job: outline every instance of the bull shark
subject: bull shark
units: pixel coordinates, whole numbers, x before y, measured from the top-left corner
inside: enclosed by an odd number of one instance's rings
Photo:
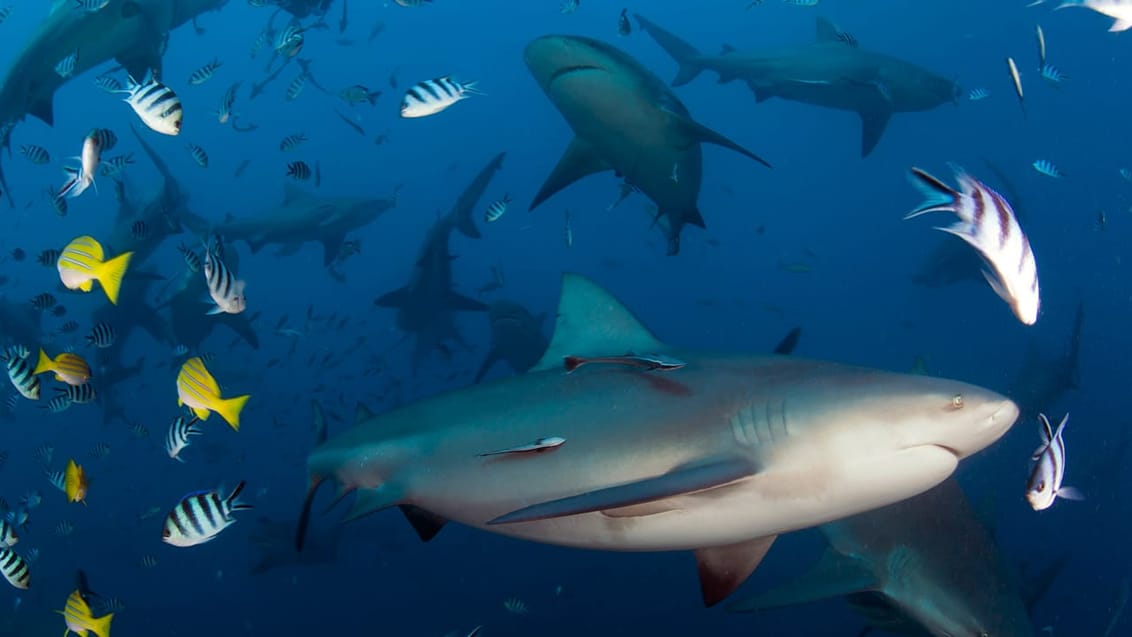
[[[843,596],[875,628],[904,635],[1026,637],[1035,635],[1022,594],[989,529],[980,522],[953,476],[925,493],[888,506],[820,526],[830,546],[811,571],[792,582],[729,606],[730,612],[752,612]]]
[[[681,230],[685,224],[706,227],[697,204],[702,178],[702,142],[710,143],[729,148],[769,167],[765,160],[720,134],[692,120],[687,108],[663,82],[631,56],[605,42],[580,36],[550,35],[535,39],[526,46],[524,57],[529,70],[576,135],[530,205],[530,211],[564,188],[587,176],[610,170],[650,198],[658,207],[658,218],[666,218],[669,227],[667,254],[677,255]]]
[[[368,419],[315,447],[308,457],[309,486],[295,543],[301,547],[313,500],[321,483],[337,483],[339,499],[356,492],[347,520],[394,506],[412,507],[411,523],[433,536],[447,519],[494,533],[556,545],[614,551],[695,550],[705,605],[723,600],[753,572],[778,534],[818,525],[912,497],[942,482],[963,459],[997,441],[1015,422],[1019,410],[1012,401],[992,391],[953,380],[893,373],[795,357],[716,353],[672,347],[656,339],[615,297],[588,279],[568,272],[563,280],[555,330],[548,350],[530,372],[433,396]],[[651,372],[616,364],[586,366],[566,375],[563,370],[564,356],[620,357],[628,352],[649,352],[686,363],[677,371]],[[551,450],[534,443],[549,437],[561,440]]]
[[[181,214],[181,220],[192,232],[204,237],[210,232],[217,232],[229,241],[244,241],[254,253],[269,245],[280,245],[279,255],[295,254],[305,243],[320,243],[324,249],[324,265],[328,266],[334,262],[348,234],[375,221],[378,217],[397,206],[397,192],[389,197],[321,197],[308,193],[293,183],[286,183],[281,205],[245,218],[231,219],[218,224],[193,214]]]
[[[449,212],[448,217],[465,236],[476,239],[482,238],[482,235],[475,224],[474,215],[478,202],[482,197],[495,174],[502,166],[502,162],[506,153],[502,151],[488,162],[465,188]]]
[[[534,315],[520,304],[507,300],[497,300],[490,304],[488,311],[488,319],[491,331],[492,345],[477,373],[474,382],[479,383],[495,363],[501,360],[506,361],[515,373],[524,373],[537,363],[547,348],[548,342],[542,331],[542,325],[545,320],[545,314]]]
[[[50,126],[54,123],[53,99],[56,91],[68,81],[110,60],[114,60],[140,82],[150,70],[160,77],[164,49],[169,32],[206,11],[220,9],[228,0],[110,0],[106,6],[95,12],[76,10],[74,0],[54,0],[48,15],[11,64],[0,86],[0,128],[3,132],[2,146],[9,147],[11,129],[30,114]],[[76,52],[74,72],[65,78],[55,71],[55,65]],[[10,190],[0,171],[0,184],[7,193],[10,205],[14,206]]]
[[[817,18],[816,41],[808,44],[754,52],[740,52],[727,45],[719,55],[704,55],[693,46],[641,16],[636,14],[639,25],[680,65],[672,86],[685,85],[707,69],[718,73],[720,84],[738,80],[746,82],[758,103],[774,97],[823,107],[856,112],[862,121],[861,156],[868,156],[876,147],[893,113],[927,111],[948,102],[957,103],[960,89],[957,83],[916,65],[894,57],[860,48],[854,39],[847,37],[826,19]]]

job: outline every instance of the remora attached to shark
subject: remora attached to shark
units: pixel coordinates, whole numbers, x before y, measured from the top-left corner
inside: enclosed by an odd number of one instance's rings
[[[1018,418],[1017,405],[999,394],[960,382],[781,356],[758,356],[679,349],[660,342],[608,292],[579,275],[565,274],[552,344],[537,366],[527,373],[435,396],[366,420],[315,448],[308,457],[310,485],[296,540],[300,547],[317,487],[325,481],[338,484],[340,497],[357,491],[348,519],[394,506],[411,507],[410,519],[422,537],[432,537],[447,519],[500,534],[551,544],[618,551],[695,550],[704,600],[709,606],[729,595],[757,566],[778,534],[805,528],[890,504],[926,491],[950,476],[960,461],[998,440]],[[680,370],[655,374],[617,365],[588,366],[566,375],[563,356],[620,356],[628,352],[654,352],[686,362]],[[541,453],[506,453],[485,458],[480,453],[523,447],[546,437],[561,437],[565,442]]]
[[[752,612],[843,596],[876,628],[904,635],[1033,637],[1034,633],[1023,597],[989,530],[979,521],[956,480],[951,477],[928,492],[889,506],[821,526],[830,546],[820,561],[806,574],[792,582],[729,606],[731,612]]]
[[[878,143],[893,113],[926,111],[948,102],[956,103],[960,89],[956,83],[918,66],[891,56],[862,49],[846,38],[825,18],[817,18],[817,40],[811,44],[752,52],[740,52],[726,45],[720,55],[703,55],[693,46],[641,16],[636,15],[639,25],[680,65],[672,86],[685,85],[706,69],[718,73],[720,84],[736,80],[747,82],[758,103],[774,97],[825,107],[856,112],[862,123],[861,156],[868,156]]]
[[[597,172],[612,171],[650,198],[658,207],[658,216],[668,219],[668,255],[679,252],[680,232],[685,224],[706,227],[696,201],[702,184],[702,142],[713,143],[740,153],[770,167],[763,159],[720,134],[692,120],[687,108],[663,82],[631,56],[605,42],[579,36],[547,35],[529,42],[523,55],[531,73],[576,135],[531,203],[531,210],[574,182]]]
[[[95,12],[76,10],[75,0],[53,0],[49,14],[14,60],[0,86],[0,128],[3,132],[2,146],[9,146],[11,129],[29,114],[51,126],[54,121],[54,96],[56,91],[68,81],[110,60],[115,60],[139,81],[151,70],[160,76],[166,38],[169,32],[206,11],[220,9],[228,0],[110,0],[106,6]],[[65,78],[55,71],[55,66],[71,54],[76,54],[74,72]],[[0,183],[8,194],[10,204],[15,206],[1,170]]]

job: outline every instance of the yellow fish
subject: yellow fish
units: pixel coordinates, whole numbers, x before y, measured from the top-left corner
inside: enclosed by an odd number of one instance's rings
[[[90,607],[79,590],[75,590],[68,598],[65,609],[57,612],[64,616],[66,627],[64,637],[68,637],[72,632],[81,637],[87,637],[88,633],[92,632],[99,637],[110,637],[110,625],[113,618],[113,612],[98,618],[93,617]]]
[[[62,283],[70,290],[78,289],[84,292],[91,291],[94,280],[98,280],[111,303],[117,304],[122,279],[134,252],[127,252],[108,260],[104,260],[105,256],[102,246],[90,236],[80,236],[72,241],[65,247],[57,261],[57,266]]]
[[[239,431],[239,416],[250,395],[244,395],[228,399],[221,398],[218,384],[205,367],[201,357],[194,357],[185,361],[177,377],[178,405],[189,407],[199,420],[208,420],[211,411],[218,413],[235,431]]]
[[[68,502],[80,502],[86,505],[85,499],[88,488],[88,480],[84,470],[81,466],[76,464],[74,460],[70,459],[66,467],[64,474],[64,489]]]
[[[48,357],[44,350],[40,348],[38,362],[33,373],[37,375],[48,372],[54,372],[56,380],[75,386],[85,385],[91,379],[91,369],[85,360],[76,354],[65,352],[61,353],[53,360]]]

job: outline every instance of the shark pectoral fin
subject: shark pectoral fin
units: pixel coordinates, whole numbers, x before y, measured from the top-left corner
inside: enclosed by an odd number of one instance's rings
[[[356,406],[355,417],[354,422],[355,426],[371,419],[376,415],[365,404],[358,402]]]
[[[451,310],[456,311],[488,311],[488,306],[482,302],[462,295],[453,291],[449,291],[447,301]]]
[[[408,303],[411,295],[408,287],[403,287],[387,293],[375,299],[374,304],[381,307],[402,307]]]
[[[681,133],[694,141],[715,144],[732,150],[750,158],[771,169],[771,164],[762,158],[719,133],[712,130],[684,116],[669,110],[665,110],[670,118]]]
[[[747,580],[763,559],[777,537],[772,535],[726,546],[704,548],[694,551],[697,562],[703,601],[706,607],[711,607],[723,600]]]
[[[436,536],[447,522],[445,518],[439,516],[412,505],[399,505],[400,509],[408,521],[413,527],[422,542],[428,542]]]
[[[333,235],[323,237],[322,242],[324,249],[324,266],[329,266],[337,257],[345,240],[345,233],[338,233]]]
[[[49,126],[53,126],[53,96],[54,92],[51,92],[46,95],[41,96],[28,106],[28,113],[44,122]]]
[[[366,489],[357,489],[355,499],[350,510],[343,519],[343,522],[352,521],[371,513],[399,504],[403,496],[400,489],[394,488],[386,483],[376,488]]]
[[[559,191],[578,180],[595,173],[613,169],[596,151],[588,141],[575,137],[571,142],[565,152],[532,201],[528,209],[532,210]]]
[[[893,112],[890,105],[878,94],[878,98],[871,108],[859,111],[862,125],[862,145],[861,149],[862,157],[867,157],[875,148],[884,132]]]
[[[755,466],[751,460],[744,458],[729,458],[675,469],[665,474],[630,483],[593,491],[533,505],[505,514],[487,522],[488,525],[509,524],[555,518],[633,506],[721,486],[755,474]]]
[[[805,574],[787,584],[737,602],[727,607],[727,612],[744,613],[813,602],[859,592],[880,590],[880,583],[876,575],[868,569],[864,561],[827,550],[817,564]]]

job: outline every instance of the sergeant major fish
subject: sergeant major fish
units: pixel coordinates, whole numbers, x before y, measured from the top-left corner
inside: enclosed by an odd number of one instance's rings
[[[1035,462],[1027,482],[1026,499],[1035,511],[1047,510],[1058,497],[1075,500],[1084,500],[1083,495],[1075,488],[1063,485],[1066,462],[1065,446],[1063,438],[1063,431],[1069,416],[1067,412],[1055,431],[1044,414],[1039,414],[1042,444],[1035,452],[1032,458]]]

